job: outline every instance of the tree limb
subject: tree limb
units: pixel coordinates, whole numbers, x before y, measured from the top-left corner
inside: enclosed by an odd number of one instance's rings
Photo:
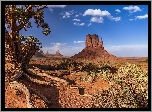
[[[28,10],[33,9],[31,8],[35,6],[31,5],[24,11],[28,13],[28,17],[31,17],[29,19],[33,17],[35,14],[36,13],[30,13],[32,12]],[[22,23],[18,26],[16,27],[16,31],[20,31],[28,22],[24,23]],[[42,8],[38,8],[36,12],[40,10],[42,10],[48,6],[43,6]]]

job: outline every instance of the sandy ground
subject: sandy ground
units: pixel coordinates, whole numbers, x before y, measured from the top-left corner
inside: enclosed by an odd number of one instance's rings
[[[24,85],[29,86],[36,89],[36,90],[40,92],[48,98],[52,103],[50,104],[48,104],[48,108],[89,108],[92,106],[91,103],[91,98],[88,96],[84,96],[84,94],[92,95],[97,94],[97,92],[103,89],[107,89],[109,86],[108,82],[104,81],[101,77],[97,78],[93,83],[87,82],[82,81],[82,82],[79,81],[79,77],[81,76],[85,76],[86,74],[82,72],[77,72],[79,73],[73,74],[62,76],[66,79],[74,81],[76,86],[80,88],[70,88],[70,87],[63,84],[64,83],[59,83],[54,86],[48,86],[38,85],[30,82],[24,79],[24,77],[20,80]],[[25,94],[17,90],[11,89],[7,82],[5,82],[6,86],[5,87],[5,108],[27,108],[27,102],[25,98]],[[32,94],[32,98],[31,99],[34,104],[36,108],[45,108],[46,106],[42,99],[37,96],[38,95]],[[148,71],[148,68],[141,67],[146,71]],[[141,59],[137,61],[145,60],[145,58],[139,58]],[[140,62],[135,61],[138,63]]]

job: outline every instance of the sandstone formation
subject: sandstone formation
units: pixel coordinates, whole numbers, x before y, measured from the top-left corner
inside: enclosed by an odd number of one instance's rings
[[[35,55],[32,57],[60,57],[64,56],[60,54],[59,50],[55,52],[57,53],[54,54],[49,54],[48,50],[45,55],[42,50],[37,50],[39,51],[36,51]]]
[[[45,55],[47,57],[53,56],[53,54],[49,54],[48,51],[47,51]]]
[[[45,57],[43,51],[41,50],[37,50],[39,51],[36,51],[34,56],[32,57]]]
[[[103,50],[103,45],[102,38],[100,43],[98,36],[99,35],[94,34],[92,35],[88,34],[87,36],[86,34],[86,44],[85,42],[86,48],[102,48]]]
[[[102,60],[118,60],[121,58],[118,58],[115,56],[109,53],[104,49],[103,44],[102,37],[100,42],[98,35],[94,34],[92,35],[88,34],[87,36],[86,34],[86,40],[85,44],[86,46],[82,51],[77,54],[76,54],[70,58],[78,59],[82,59],[91,60],[95,59]]]
[[[64,56],[60,54],[59,50],[55,52],[57,53],[55,54],[49,54],[47,50],[47,53],[44,55],[47,57],[57,57],[55,56],[60,57]]]
[[[55,52],[57,53],[53,56],[64,56],[60,54],[59,50]]]

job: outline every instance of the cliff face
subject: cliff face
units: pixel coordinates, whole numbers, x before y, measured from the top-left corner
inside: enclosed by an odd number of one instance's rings
[[[86,43],[85,41],[86,48],[103,48],[103,45],[102,38],[100,42],[98,36],[99,35],[94,34],[92,35],[88,34],[87,36],[86,34]]]
[[[77,54],[76,54],[70,58],[79,59],[84,59],[91,60],[95,59],[104,60],[116,60],[120,59],[115,56],[109,53],[104,49],[103,44],[102,37],[100,42],[98,35],[94,34],[92,35],[88,34],[87,36],[86,34],[86,40],[85,45],[86,45],[84,49],[80,52]]]
[[[53,56],[64,56],[60,54],[59,50],[55,52],[57,53]]]
[[[42,50],[38,50],[40,51],[36,51],[34,56],[32,57],[45,57]]]

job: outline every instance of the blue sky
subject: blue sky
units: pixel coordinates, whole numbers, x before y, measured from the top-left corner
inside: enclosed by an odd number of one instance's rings
[[[23,30],[19,33],[27,36],[32,35],[37,38],[42,42],[42,49],[46,54],[46,51],[53,54],[58,50],[60,50],[60,53],[66,56],[71,56],[81,51],[85,46],[85,39],[87,34],[97,34],[100,40],[101,36],[104,43],[104,48],[111,54],[118,56],[126,57],[131,56],[129,57],[136,56],[148,56],[148,6],[144,5],[49,5],[49,8],[44,10],[44,20],[49,24],[51,31],[50,35],[46,36],[42,34],[42,29],[38,29],[35,24],[33,20],[31,20],[33,24],[33,28],[29,29],[26,31]]]

